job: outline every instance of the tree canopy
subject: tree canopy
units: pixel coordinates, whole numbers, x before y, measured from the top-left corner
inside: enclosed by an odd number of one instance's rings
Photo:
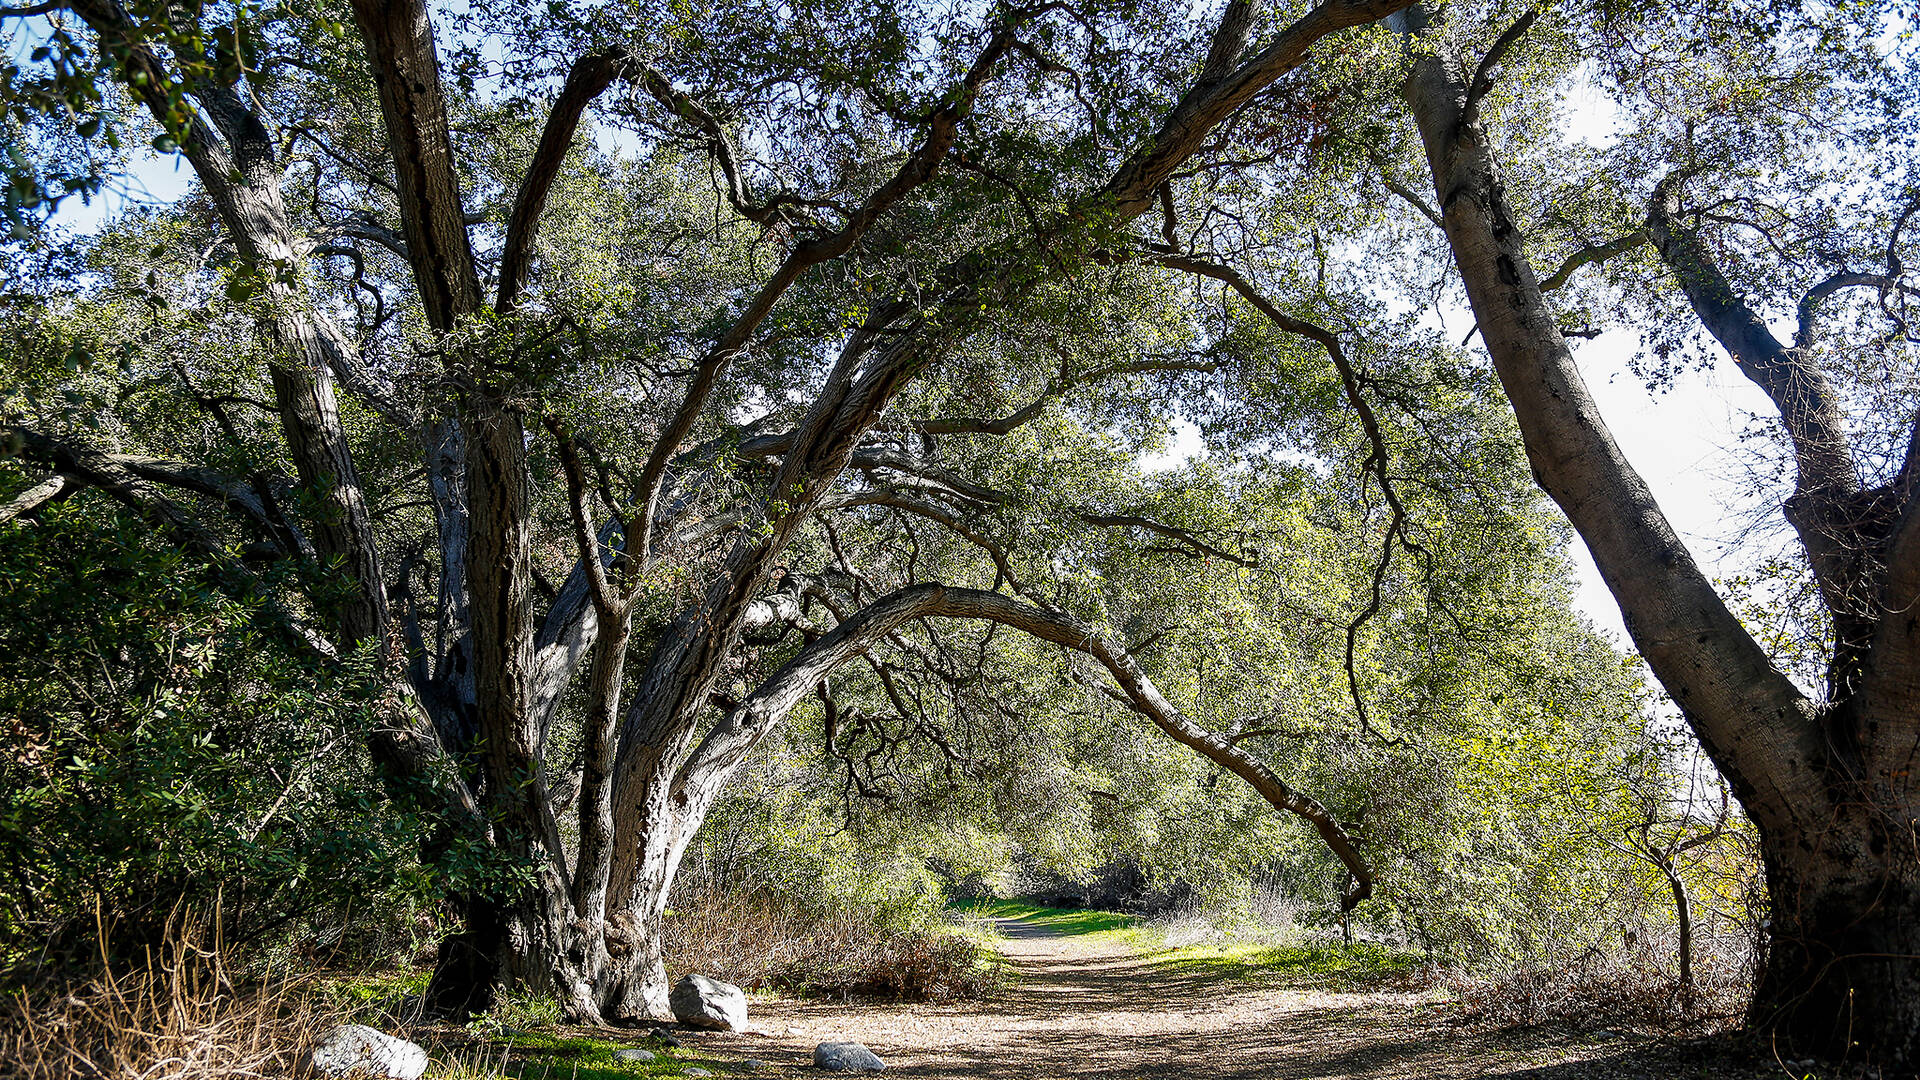
[[[1594,553],[1638,647],[1762,832],[1776,929],[1755,1017],[1819,1048],[1856,989],[1880,1001],[1857,1028],[1888,1061],[1911,1061],[1920,998],[1903,921],[1920,903],[1912,844],[1910,619],[1916,565],[1912,239],[1914,76],[1905,12],[1878,5],[1511,3],[942,4],[215,4],[186,7],[57,0],[0,11],[8,46],[7,442],[10,522],[52,518],[79,491],[92,521],[170,545],[287,660],[354,683],[386,797],[436,821],[421,850],[481,849],[524,872],[450,886],[466,928],[440,953],[438,999],[471,1008],[507,982],[546,988],[582,1021],[661,1014],[660,924],[675,871],[726,784],[785,723],[822,747],[842,799],[1064,821],[1058,855],[1102,828],[1152,845],[1152,821],[1179,799],[1218,800],[1223,824],[1262,832],[1327,904],[1439,936],[1498,881],[1578,880],[1585,859],[1561,826],[1634,813],[1634,797],[1608,781],[1639,736],[1642,691],[1631,670],[1569,612],[1568,521]],[[1759,443],[1787,509],[1747,628],[1697,568],[1591,404],[1570,343],[1618,326],[1638,332],[1649,377],[1729,357],[1779,408]],[[61,216],[152,165],[146,148],[193,171],[189,194],[73,235]],[[1473,915],[1482,943],[1525,931],[1519,910]],[[1212,825],[1167,861],[1221,862]],[[987,803],[934,805],[967,780]],[[1301,822],[1284,840],[1254,810]]]

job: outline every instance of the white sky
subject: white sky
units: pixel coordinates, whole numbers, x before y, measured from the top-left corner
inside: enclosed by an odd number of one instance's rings
[[[1674,527],[1711,578],[1733,575],[1741,557],[1734,543],[1753,493],[1742,477],[1737,436],[1751,415],[1771,415],[1771,402],[1727,362],[1683,374],[1669,391],[1655,395],[1626,366],[1637,345],[1630,335],[1614,331],[1577,348],[1576,355],[1583,374],[1615,438],[1649,486]],[[1624,646],[1627,641],[1618,610],[1582,542],[1575,543],[1575,556],[1580,578],[1576,607]]]

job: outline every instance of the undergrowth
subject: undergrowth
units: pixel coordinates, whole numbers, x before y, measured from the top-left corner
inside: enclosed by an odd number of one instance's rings
[[[1709,956],[1696,957],[1698,980],[1692,1002],[1687,1001],[1674,975],[1671,958],[1646,947],[1615,950],[1593,950],[1555,962],[1518,964],[1482,968],[1437,967],[1430,973],[1430,984],[1452,998],[1467,1021],[1497,1027],[1528,1026],[1556,1021],[1685,1029],[1714,1029],[1733,1025],[1740,1017],[1751,986],[1744,972]]]
[[[866,997],[916,1001],[982,998],[997,992],[1006,982],[1005,965],[995,950],[974,938],[943,925],[894,925],[860,910],[811,911],[747,899],[709,897],[673,912],[667,923],[667,961],[670,973],[695,972],[755,990],[819,997]]]
[[[171,919],[163,938],[134,961],[101,961],[92,975],[12,987],[0,999],[0,1075],[19,1080],[207,1080],[239,1076],[293,1076],[315,1033],[331,1025],[333,1018],[302,982],[287,979],[248,983],[231,972],[217,926],[184,915]]]

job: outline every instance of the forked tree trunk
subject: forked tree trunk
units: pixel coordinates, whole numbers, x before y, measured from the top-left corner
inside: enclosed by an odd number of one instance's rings
[[[1913,776],[1920,626],[1909,612],[1920,609],[1920,538],[1888,545],[1889,589],[1874,598],[1884,615],[1852,696],[1836,704],[1814,704],[1772,665],[1694,562],[1602,420],[1539,286],[1486,132],[1474,117],[1473,67],[1456,57],[1429,54],[1414,60],[1405,88],[1432,169],[1447,237],[1487,347],[1515,412],[1537,480],[1579,530],[1614,595],[1637,647],[1680,708],[1760,832],[1771,906],[1770,949],[1749,1017],[1755,1027],[1775,1034],[1783,1051],[1867,1063],[1907,1076],[1920,1064],[1920,858]],[[1396,28],[1421,35],[1425,11],[1415,8]],[[1895,535],[1920,537],[1920,523]]]
[[[612,888],[600,891],[585,911],[576,907],[557,876],[543,873],[525,890],[503,899],[471,901],[463,907],[463,931],[443,942],[428,995],[432,1007],[465,1016],[487,1010],[502,987],[517,986],[555,997],[570,1022],[588,1025],[673,1020],[665,962],[665,918],[670,890],[686,846],[701,825],[712,800],[697,792],[674,795],[671,772],[648,784],[641,801],[654,810],[644,820],[630,816],[613,841],[632,857],[622,859]]]

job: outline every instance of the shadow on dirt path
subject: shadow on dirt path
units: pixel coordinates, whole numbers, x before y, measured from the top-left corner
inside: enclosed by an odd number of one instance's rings
[[[889,1064],[885,1075],[936,1080],[981,1077],[1050,1080],[1350,1080],[1398,1077],[1426,1080],[1490,1077],[1532,1080],[1630,1080],[1673,1077],[1730,1078],[1768,1074],[1735,1067],[1718,1055],[1676,1047],[1594,1040],[1566,1030],[1474,1033],[1453,1024],[1452,1011],[1420,993],[1333,991],[1159,967],[1123,945],[1062,934],[1045,926],[1002,918],[1003,951],[1018,973],[1009,990],[993,1001],[910,1004],[776,1000],[752,1004],[753,1025],[760,1033],[699,1035],[691,1048],[768,1062],[761,1075],[802,1074],[818,1041],[849,1040],[865,1043]]]

